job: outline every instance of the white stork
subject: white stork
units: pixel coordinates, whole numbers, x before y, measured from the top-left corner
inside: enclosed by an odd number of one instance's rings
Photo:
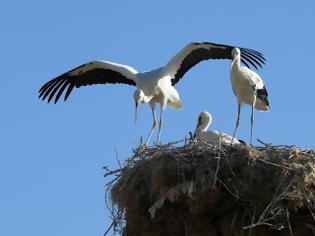
[[[66,89],[64,100],[66,100],[74,88],[78,88],[82,86],[98,84],[117,83],[132,85],[138,87],[134,94],[134,98],[136,105],[136,116],[140,103],[149,103],[152,110],[153,118],[153,125],[145,141],[145,145],[147,145],[153,132],[157,125],[155,109],[155,104],[159,102],[161,109],[160,114],[159,129],[156,143],[159,143],[163,121],[163,112],[167,105],[173,108],[178,109],[182,107],[178,93],[174,87],[184,75],[189,70],[195,65],[203,60],[214,59],[232,59],[232,51],[234,46],[204,42],[191,42],[179,52],[163,67],[150,71],[141,73],[129,66],[107,61],[94,61],[84,64],[61,75],[43,85],[39,91],[39,98],[49,102],[55,97],[54,101],[57,102]],[[257,68],[257,65],[261,67],[265,60],[262,54],[254,50],[245,48],[239,48],[242,52],[242,57],[241,61],[247,66],[250,64]]]
[[[254,107],[260,111],[269,111],[268,93],[265,86],[263,81],[259,75],[250,69],[240,65],[241,57],[241,52],[243,54],[242,50],[238,48],[234,48],[232,51],[232,55],[233,59],[231,63],[230,70],[230,76],[232,87],[234,93],[237,98],[238,106],[238,111],[236,125],[234,130],[233,137],[235,137],[236,131],[239,125],[240,121],[240,114],[241,104],[243,103],[251,105],[251,129],[250,144],[252,145],[253,128],[254,116]]]
[[[203,141],[211,143],[218,144],[221,140],[221,143],[230,144],[230,143],[235,144],[239,144],[244,143],[244,142],[233,137],[220,131],[216,130],[208,130],[208,129],[212,122],[212,117],[210,113],[206,111],[204,111],[199,114],[198,121],[198,122],[194,135],[194,139],[195,137],[197,141]]]

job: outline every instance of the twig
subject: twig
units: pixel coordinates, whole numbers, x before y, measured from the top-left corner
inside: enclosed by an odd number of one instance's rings
[[[273,145],[270,143],[269,144],[262,141],[263,140],[257,139],[258,142],[262,144],[266,147]]]
[[[217,164],[215,172],[214,179],[212,187],[213,190],[216,189],[216,185],[217,179],[219,168],[221,157],[221,152],[220,150],[217,158]],[[219,138],[219,148],[221,151],[221,146],[222,142],[221,138]]]
[[[256,212],[256,205],[254,205],[254,210],[252,218],[251,223],[254,224]],[[252,233],[252,228],[250,228],[248,234],[248,236],[250,236]]]
[[[107,176],[113,175],[117,173],[122,172],[124,168],[120,168],[112,171],[107,168],[108,167],[103,167],[103,169],[104,169],[108,172],[104,174],[104,177],[109,177]]]
[[[115,153],[115,157],[117,161],[120,168],[121,170],[122,168],[122,166],[120,161],[118,157],[118,152],[116,148],[114,149]]]
[[[107,229],[103,236],[106,236],[115,225],[116,223],[117,225],[118,220],[122,217],[125,211],[125,209],[121,210],[113,220],[111,224]]]
[[[288,224],[290,235],[291,236],[293,236],[292,227],[291,226],[289,214],[288,208],[286,208],[286,213]]]
[[[233,217],[230,228],[233,232],[233,230],[236,218],[238,214],[239,210],[239,209],[238,207]]]
[[[257,223],[242,227],[244,228],[242,229],[246,229],[244,230],[249,229],[250,229],[255,227],[264,225],[267,226],[274,226],[270,223],[262,222],[257,222]]]
[[[290,170],[292,170],[292,168],[290,168],[277,164],[273,162],[267,161],[262,159],[258,159],[258,161],[271,165],[278,167],[283,168]]]
[[[306,197],[304,192],[304,198],[306,202],[306,205],[311,214],[314,221],[315,221],[315,216],[311,208],[307,198]]]
[[[236,198],[239,199],[239,196],[238,196],[230,190],[226,184],[218,178],[216,179],[225,187],[228,192]]]

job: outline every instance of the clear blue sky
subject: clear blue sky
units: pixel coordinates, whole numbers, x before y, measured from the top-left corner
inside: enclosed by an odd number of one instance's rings
[[[0,10],[0,61],[1,69],[0,102],[1,106],[0,161],[0,235],[74,236],[102,235],[110,223],[104,202],[104,188],[106,181],[103,177],[102,166],[116,167],[115,148],[121,160],[126,159],[141,136],[147,135],[152,121],[149,107],[143,105],[138,123],[134,124],[134,103],[132,99],[134,88],[116,85],[86,87],[75,91],[66,103],[48,104],[37,99],[37,91],[43,83],[74,67],[91,60],[102,59],[130,65],[140,71],[153,69],[163,65],[190,41],[206,41],[236,45],[253,48],[263,52],[267,60],[267,65],[259,71],[270,93],[271,112],[267,113],[256,112],[254,131],[255,137],[274,144],[294,144],[307,148],[314,147],[315,118],[314,95],[315,80],[314,75],[315,1],[274,1],[255,3],[251,1],[165,1],[125,1],[115,0],[83,1],[39,0],[17,1],[3,1]],[[229,61],[208,61],[199,64],[186,74],[177,87],[185,108],[177,112],[168,108],[165,114],[165,125],[162,135],[162,142],[178,140],[194,129],[199,112],[209,110],[215,119],[212,127],[231,134],[235,124],[237,105],[230,86],[229,71]],[[238,137],[248,141],[250,128],[250,108],[244,105]]]

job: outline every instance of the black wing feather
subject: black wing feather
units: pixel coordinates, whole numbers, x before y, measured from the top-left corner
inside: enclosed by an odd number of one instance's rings
[[[65,89],[70,83],[70,82],[66,80],[62,87],[60,88],[55,98],[55,99],[54,103],[57,103],[60,97]]]
[[[195,50],[194,50],[183,60],[179,69],[176,73],[174,77],[174,79],[172,79],[172,85],[175,85],[183,76],[186,72],[201,61],[209,59],[213,55],[219,55],[214,52],[209,53],[209,50],[204,48],[199,48]],[[215,58],[218,59],[220,58]]]
[[[172,80],[172,85],[175,85],[182,78],[184,74],[194,66],[200,62],[204,60],[213,59],[232,59],[231,53],[233,48],[238,46],[233,46],[221,44],[212,43],[208,42],[196,42],[192,44],[197,46],[196,49],[191,50],[191,52],[187,55],[185,57],[182,61]],[[259,52],[252,49],[243,48],[239,47],[241,52],[244,56],[241,60],[246,66],[250,68],[249,63],[257,69],[263,65],[265,61],[263,54]],[[199,47],[197,45],[209,45],[209,48]]]
[[[260,64],[263,64],[264,66],[265,62],[265,58],[262,58],[254,54],[248,53],[250,52],[242,51],[244,52],[240,55],[245,55],[247,56],[257,64],[261,67],[263,66]]]
[[[247,63],[243,58],[241,58],[241,62],[247,66],[249,69],[250,67]]]
[[[88,64],[84,64],[80,66],[53,79],[42,86],[39,91],[39,97],[43,100],[47,99],[48,103],[55,97],[55,103],[57,102],[67,87],[67,89],[64,100],[66,100],[72,91],[74,87],[79,88],[83,86],[99,84],[116,83],[120,83],[132,85],[136,85],[134,81],[126,77],[120,73],[110,69],[96,68],[85,71],[83,70],[78,73],[73,74],[73,70],[74,71],[87,65]]]
[[[228,51],[223,50],[219,48],[214,47],[210,49],[204,48],[197,48],[189,53],[182,62],[180,67],[177,71],[174,77],[174,79],[172,79],[172,85],[174,85],[182,78],[184,74],[194,66],[200,62],[204,60],[213,59],[220,59],[232,57]],[[203,43],[193,43],[196,45],[209,44],[213,45],[210,43],[205,42]],[[222,45],[217,45],[220,46]]]
[[[256,68],[254,69],[258,69],[258,68],[254,62],[252,62],[246,54],[242,54],[241,58],[242,57],[245,61],[246,60],[254,67]],[[260,66],[260,65],[258,62],[257,64]]]
[[[55,94],[61,86],[65,83],[66,83],[66,79],[61,79],[59,83],[54,86],[54,88],[51,92],[49,97],[47,101],[48,101],[48,104],[54,96]]]
[[[264,58],[263,54],[258,51],[252,49],[246,48],[244,48],[240,47],[241,52],[242,51],[246,51],[251,52],[256,55],[258,56],[262,56],[260,57]]]
[[[52,84],[55,80],[54,78],[53,80],[51,80],[48,82],[43,86],[41,88],[39,91],[39,93],[42,93],[42,91]]]
[[[42,99],[45,100],[45,99],[50,93],[54,88],[60,81],[60,80],[55,79],[53,83],[52,83],[46,88],[41,92],[42,96]]]
[[[266,88],[265,86],[261,89],[257,89],[257,97],[268,106],[269,106],[268,95],[268,93]]]
[[[70,83],[70,84],[65,95],[64,100],[65,101],[66,101],[71,92],[75,86],[75,84],[74,83]]]

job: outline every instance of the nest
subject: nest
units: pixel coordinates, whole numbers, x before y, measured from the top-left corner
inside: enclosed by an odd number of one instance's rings
[[[182,146],[171,144],[147,148],[136,148],[131,158],[127,160],[124,166],[114,171],[107,169],[106,176],[110,175],[115,177],[108,185],[108,193],[112,204],[110,208],[113,216],[112,228],[114,233],[125,235],[202,235],[217,236],[240,235],[315,235],[315,155],[314,150],[306,150],[291,146],[276,146],[254,147],[250,148],[246,146],[214,145],[206,143],[189,143]]]

